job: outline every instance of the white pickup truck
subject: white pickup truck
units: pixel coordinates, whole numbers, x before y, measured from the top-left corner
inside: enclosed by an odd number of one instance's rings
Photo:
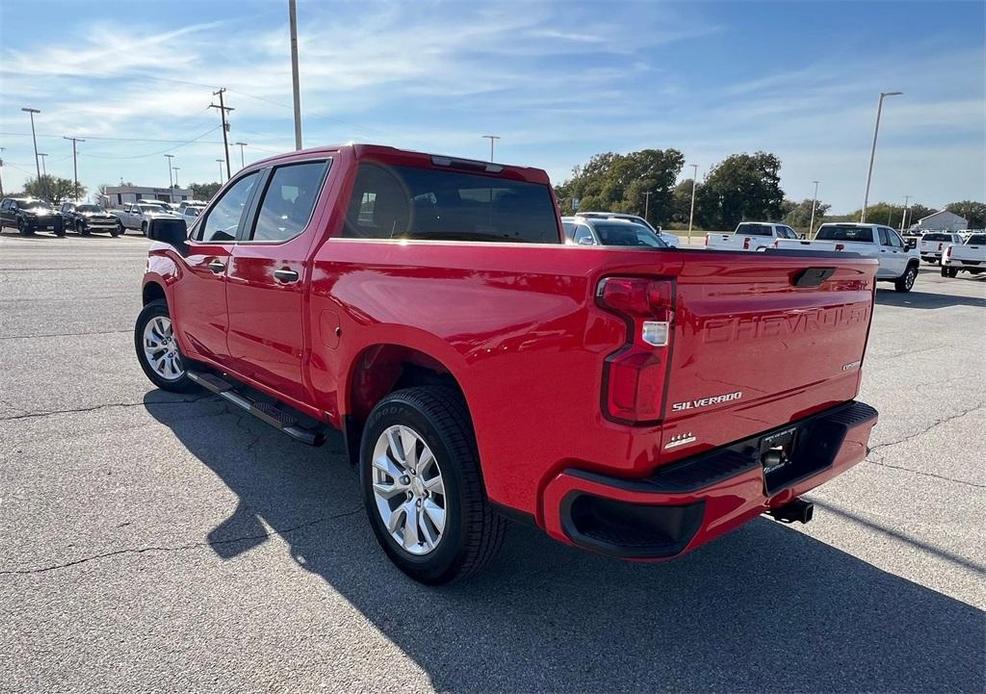
[[[929,263],[936,264],[940,262],[945,247],[949,244],[962,244],[964,240],[962,236],[958,233],[950,232],[928,232],[920,240],[918,244],[921,259]]]
[[[773,246],[774,242],[781,239],[790,240],[796,240],[800,237],[791,227],[780,223],[756,222],[740,222],[733,233],[707,233],[705,243],[706,247],[718,250],[751,251],[763,251]]]
[[[941,263],[941,277],[956,277],[959,271],[967,271],[975,275],[986,272],[986,233],[973,234],[962,244],[954,244],[946,245],[943,251]]]
[[[119,219],[123,228],[140,230],[145,236],[151,220],[161,218],[180,219],[181,217],[167,208],[166,203],[149,200],[123,204],[122,208],[110,210],[110,213]]]
[[[876,279],[880,281],[893,281],[897,292],[910,292],[918,273],[920,263],[918,251],[904,242],[896,230],[884,225],[855,223],[825,223],[820,226],[813,241],[779,239],[772,244],[774,248],[846,252],[877,259],[879,263]]]

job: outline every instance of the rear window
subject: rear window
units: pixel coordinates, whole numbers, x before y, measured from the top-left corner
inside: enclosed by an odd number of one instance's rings
[[[771,236],[771,226],[763,224],[740,224],[737,228],[735,233],[737,234],[763,236]]]
[[[539,184],[460,172],[409,167],[390,167],[364,162],[359,168],[348,211],[343,235],[352,238],[398,239],[403,238],[446,240],[561,243],[553,199],[547,186]]]
[[[969,237],[966,243],[969,245],[986,245],[986,235],[973,235]]]
[[[940,233],[929,233],[923,236],[923,240],[937,242],[952,242],[953,240],[952,236],[948,234]]]
[[[824,226],[817,231],[816,240],[848,241],[869,242],[873,242],[873,229],[870,227],[861,227],[848,225],[844,226]]]
[[[639,224],[629,223],[618,224],[597,222],[593,224],[593,228],[599,238],[602,245],[609,246],[627,246],[661,248],[668,248],[667,244],[649,229]]]

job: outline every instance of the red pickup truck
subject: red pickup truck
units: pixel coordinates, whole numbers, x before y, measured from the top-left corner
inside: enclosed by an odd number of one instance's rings
[[[135,335],[137,358],[151,382],[168,391],[207,388],[303,443],[318,445],[330,429],[341,430],[352,462],[358,466],[366,509],[379,543],[398,567],[420,582],[442,583],[475,571],[494,555],[507,519],[527,519],[561,542],[628,559],[661,560],[679,556],[765,512],[782,521],[808,521],[813,507],[799,496],[864,459],[877,412],[856,400],[873,306],[877,261],[841,254],[772,250],[760,254],[683,249],[565,245],[556,200],[544,171],[361,144],[297,151],[252,164],[233,177],[187,230],[183,220],[155,220]]]

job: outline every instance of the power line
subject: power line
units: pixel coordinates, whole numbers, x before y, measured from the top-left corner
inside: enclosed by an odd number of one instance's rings
[[[102,159],[116,160],[125,159],[137,159],[160,155],[197,142],[202,138],[220,128],[222,126],[214,126],[197,137],[190,140],[182,141],[175,145],[158,151],[135,155],[116,156],[112,155],[100,155],[87,152],[87,156]]]
[[[85,135],[86,139],[93,140],[132,142],[173,143],[185,143],[190,142],[187,140],[123,137]],[[16,136],[31,137],[31,133],[27,133],[0,131],[0,136]],[[38,134],[38,138],[60,138],[60,135]],[[221,144],[218,140],[210,144]],[[211,130],[219,129],[218,126]]]

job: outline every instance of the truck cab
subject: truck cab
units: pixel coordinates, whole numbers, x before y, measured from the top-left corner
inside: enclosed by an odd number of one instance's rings
[[[710,233],[706,235],[706,247],[716,249],[750,251],[763,251],[773,246],[774,242],[779,239],[795,240],[800,237],[790,226],[779,223],[757,222],[740,222],[732,234],[722,234]]]

